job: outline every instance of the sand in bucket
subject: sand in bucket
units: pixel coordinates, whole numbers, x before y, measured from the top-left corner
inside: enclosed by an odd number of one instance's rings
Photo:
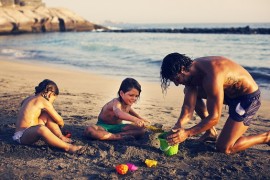
[[[166,132],[161,134],[158,137],[158,138],[160,142],[160,148],[167,156],[171,156],[177,154],[178,152],[178,144],[177,144],[173,146],[168,145],[166,138],[168,133]]]

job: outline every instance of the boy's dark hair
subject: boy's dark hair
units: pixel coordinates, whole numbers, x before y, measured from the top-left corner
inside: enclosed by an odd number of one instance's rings
[[[170,79],[174,79],[177,75],[181,69],[182,65],[183,66],[187,69],[188,69],[192,62],[191,58],[188,57],[183,54],[180,54],[175,52],[175,53],[168,54],[163,60],[161,67],[160,73],[161,83],[162,93],[166,92],[167,89],[170,84]]]
[[[48,79],[47,79],[43,80],[43,81],[39,83],[39,85],[35,87],[35,95],[37,95],[39,93],[46,93],[50,91],[54,93],[55,95],[59,95],[59,90],[55,82],[52,81]]]
[[[135,79],[131,78],[127,78],[123,80],[118,91],[118,95],[120,99],[121,102],[122,100],[122,99],[120,95],[120,91],[123,91],[125,94],[128,90],[129,91],[134,88],[138,90],[139,92],[139,98],[140,96],[141,90],[141,86]]]

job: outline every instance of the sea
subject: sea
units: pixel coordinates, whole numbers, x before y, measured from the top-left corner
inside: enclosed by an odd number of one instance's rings
[[[26,61],[36,63],[46,63],[59,66],[74,68],[94,73],[122,78],[128,77],[132,77],[140,81],[160,82],[160,68],[162,60],[167,54],[174,52],[178,52],[186,55],[192,58],[196,58],[204,56],[224,56],[233,60],[243,66],[250,72],[261,88],[266,91],[270,91],[270,35],[254,34],[249,35],[239,34],[193,34],[171,33],[126,33],[104,32],[96,31],[94,32],[77,32],[28,34],[14,35],[4,35],[0,36],[0,56],[4,56],[9,57],[18,61]],[[176,29],[189,28],[228,28],[233,27],[270,28],[270,23],[206,24],[133,24],[118,23],[118,24],[109,23],[103,25],[113,29],[168,28]]]

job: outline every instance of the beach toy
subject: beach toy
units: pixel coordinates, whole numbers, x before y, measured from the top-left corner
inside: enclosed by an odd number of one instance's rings
[[[158,138],[160,142],[160,148],[167,156],[171,156],[177,154],[178,152],[178,144],[172,146],[171,147],[168,143],[166,139],[166,137],[168,133],[167,132],[160,134],[158,137]]]
[[[152,125],[148,126],[146,126],[147,129],[155,133],[163,133],[164,131],[162,128],[156,127]]]
[[[70,138],[71,138],[71,133],[68,131],[64,131],[63,134],[65,137]]]
[[[127,163],[126,165],[127,165],[129,170],[131,171],[135,171],[139,168],[138,167],[131,163]]]
[[[126,164],[121,164],[116,166],[116,170],[119,174],[123,175],[127,173],[129,168],[128,167]]]
[[[165,131],[162,129],[163,125],[162,124],[156,123],[152,125],[149,124],[151,123],[145,125],[145,127],[149,130],[155,133],[162,133]]]
[[[157,161],[148,159],[147,160],[146,158],[145,163],[147,166],[148,167],[152,167],[157,166]]]

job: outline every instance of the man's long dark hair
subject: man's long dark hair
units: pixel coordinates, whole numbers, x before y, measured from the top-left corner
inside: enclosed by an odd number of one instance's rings
[[[183,54],[176,53],[173,53],[169,54],[164,58],[161,66],[160,75],[162,92],[165,93],[170,84],[170,79],[174,79],[177,75],[181,69],[182,66],[188,69],[192,62],[191,58],[188,57]]]

